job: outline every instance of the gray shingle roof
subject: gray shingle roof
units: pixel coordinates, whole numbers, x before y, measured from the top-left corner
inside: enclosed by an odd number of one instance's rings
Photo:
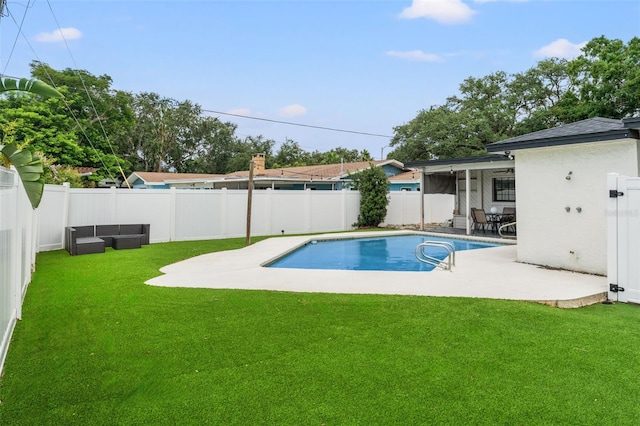
[[[490,152],[497,152],[509,150],[532,148],[601,141],[612,140],[631,137],[638,139],[638,132],[629,128],[625,127],[621,120],[598,117],[588,119],[507,139],[502,141],[496,142],[488,145],[486,149]]]
[[[630,117],[622,120],[623,123],[626,128],[639,129],[640,129],[640,117]]]

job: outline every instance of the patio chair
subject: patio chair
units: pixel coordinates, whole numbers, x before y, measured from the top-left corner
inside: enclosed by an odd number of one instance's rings
[[[516,207],[504,207],[502,211],[501,218],[501,225],[508,224],[513,224],[507,227],[507,231],[515,233],[516,231],[516,224],[515,226],[516,218]]]
[[[487,219],[485,211],[482,209],[475,208],[471,208],[471,217],[473,221],[473,230],[482,229],[483,233],[486,232],[486,228],[491,225]]]

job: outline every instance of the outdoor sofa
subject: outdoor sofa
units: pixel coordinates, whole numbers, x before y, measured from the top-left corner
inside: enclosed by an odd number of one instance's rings
[[[117,249],[139,248],[140,246],[149,244],[150,224],[113,224],[111,225],[94,225],[65,227],[65,248],[71,255],[75,255],[95,253],[103,253],[106,247],[111,247]]]

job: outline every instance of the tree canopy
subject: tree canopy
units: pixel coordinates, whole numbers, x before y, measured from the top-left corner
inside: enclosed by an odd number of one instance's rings
[[[236,133],[237,125],[204,114],[200,106],[188,100],[175,100],[152,92],[132,93],[114,89],[109,75],[96,76],[85,70],[56,70],[41,62],[35,61],[30,64],[32,77],[49,84],[65,96],[40,99],[34,93],[7,91],[0,98],[0,129],[11,128],[13,138],[31,151],[41,153],[53,167],[92,167],[98,169],[92,180],[122,178],[133,171],[165,171],[224,174],[248,168],[252,154],[264,153],[267,168],[274,168],[373,160],[369,151],[337,147],[325,152],[306,152],[297,141],[286,139],[274,153],[276,141],[257,135],[239,137]],[[487,144],[534,131],[597,116],[620,119],[640,113],[640,38],[636,37],[625,44],[622,40],[609,40],[603,36],[593,39],[584,47],[580,56],[573,60],[553,58],[540,61],[531,69],[513,74],[497,71],[485,76],[466,78],[460,85],[458,94],[448,97],[443,105],[433,105],[420,110],[413,119],[395,127],[387,157],[404,162],[409,161],[471,156],[485,153]]]
[[[620,40],[609,40],[603,36],[590,41],[582,50],[582,54],[573,60],[553,58],[540,61],[532,68],[523,72],[510,75],[501,70],[480,78],[469,77],[459,85],[460,95],[448,97],[444,104],[419,111],[416,117],[404,124],[395,127],[391,146],[395,149],[387,155],[403,162],[409,161],[472,156],[486,153],[486,144],[512,137],[597,116],[619,119],[640,113],[640,38],[635,37],[626,44]]]

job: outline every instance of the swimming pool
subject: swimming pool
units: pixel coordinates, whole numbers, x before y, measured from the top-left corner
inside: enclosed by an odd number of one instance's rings
[[[456,251],[471,250],[500,246],[498,244],[459,239],[438,237],[426,235],[413,234],[396,236],[372,237],[326,240],[312,240],[301,247],[277,259],[265,266],[277,268],[316,269],[387,271],[433,271],[434,266],[418,261],[415,256],[415,249],[417,245],[427,241],[442,241],[451,242],[454,246]],[[429,247],[426,253],[441,260],[446,258],[448,252],[442,247]]]

